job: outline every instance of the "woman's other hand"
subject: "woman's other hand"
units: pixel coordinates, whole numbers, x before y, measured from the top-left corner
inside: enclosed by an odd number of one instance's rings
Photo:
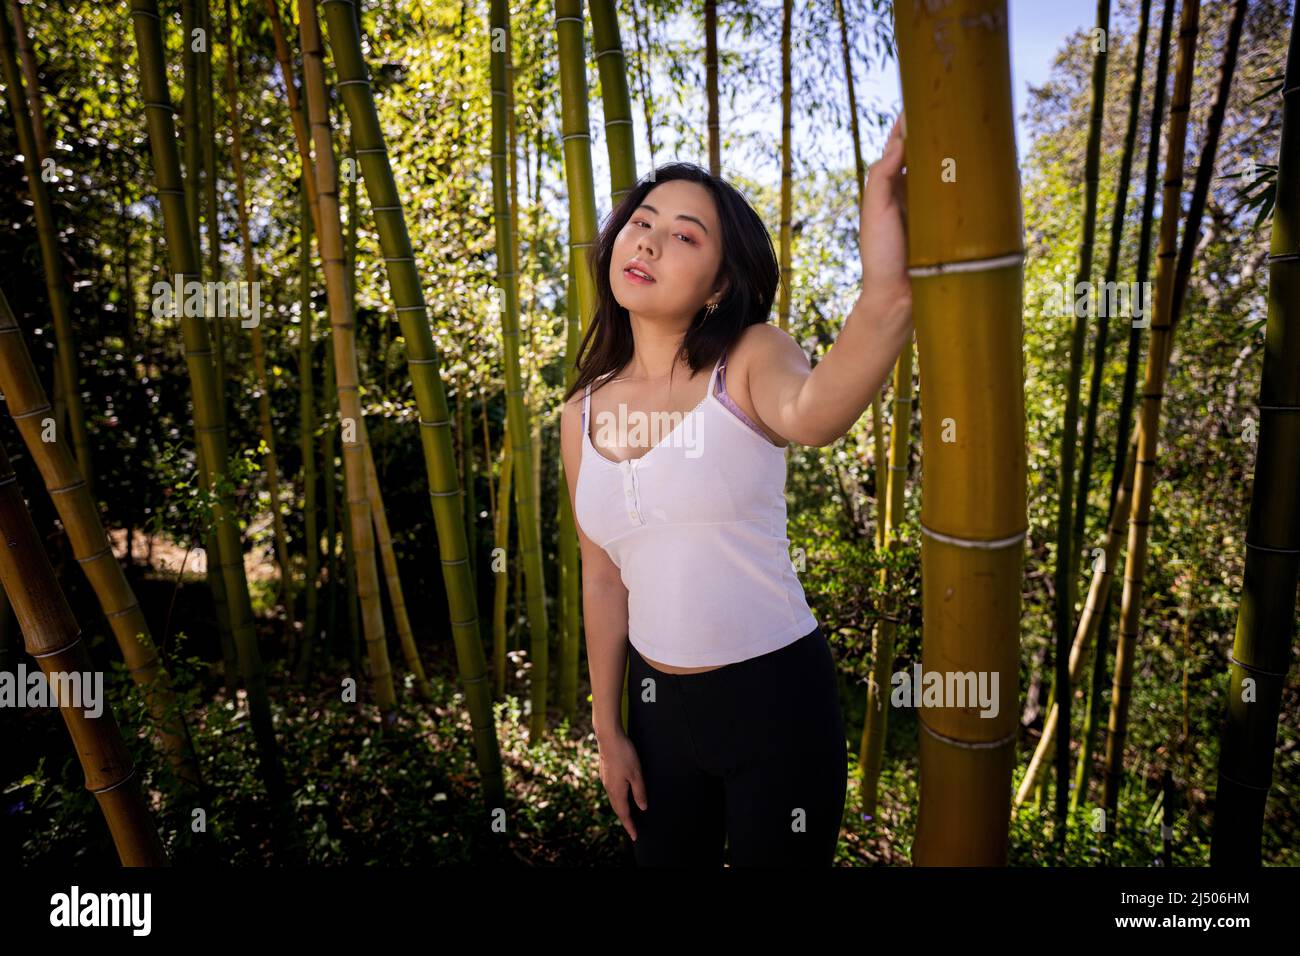
[[[648,806],[647,797],[638,754],[633,743],[621,728],[598,738],[599,768],[600,777],[616,813],[631,838],[636,841],[636,830],[631,817],[631,806],[628,796],[629,786],[636,803],[643,812]]]

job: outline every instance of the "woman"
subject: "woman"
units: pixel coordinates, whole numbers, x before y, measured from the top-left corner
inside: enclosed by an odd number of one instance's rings
[[[825,446],[840,438],[870,405],[912,332],[910,288],[906,270],[904,149],[900,116],[880,161],[870,169],[860,216],[863,288],[834,345],[814,370],[791,335],[767,322],[780,277],[770,238],[759,217],[732,186],[691,164],[671,164],[637,185],[611,214],[589,256],[599,300],[562,413],[562,453],[581,546],[584,617],[601,779],[642,865],[826,865],[833,862],[847,786],[847,756],[832,654],[790,564],[784,492],[786,443]],[[628,668],[629,728],[621,727],[621,701],[625,664]]]

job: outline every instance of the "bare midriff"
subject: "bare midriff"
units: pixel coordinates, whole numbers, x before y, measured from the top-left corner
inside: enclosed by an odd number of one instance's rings
[[[682,667],[660,663],[652,660],[641,655],[643,660],[653,668],[667,673],[676,674],[690,674],[704,672],[714,670],[727,665],[714,665],[698,667]]]

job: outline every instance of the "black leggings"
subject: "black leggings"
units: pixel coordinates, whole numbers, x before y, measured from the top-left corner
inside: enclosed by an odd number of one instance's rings
[[[775,651],[701,673],[678,675],[653,669],[630,644],[628,733],[638,753],[646,788],[647,811],[629,801],[637,836],[632,848],[638,865],[722,866],[725,857],[732,866],[832,865],[845,803],[847,780],[846,744],[833,657],[819,625],[812,632]]]

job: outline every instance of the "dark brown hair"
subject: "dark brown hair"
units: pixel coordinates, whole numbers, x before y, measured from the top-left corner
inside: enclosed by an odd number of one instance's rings
[[[722,259],[718,277],[727,279],[727,291],[707,320],[703,305],[684,336],[682,349],[693,372],[713,364],[736,341],[748,325],[768,321],[780,280],[779,265],[768,230],[743,195],[735,187],[696,164],[676,162],[662,166],[640,180],[606,219],[595,242],[588,251],[587,262],[597,289],[596,311],[579,347],[575,367],[578,374],[564,401],[605,374],[622,368],[633,358],[634,344],[627,311],[613,296],[610,280],[610,266],[616,237],[655,186],[667,181],[680,179],[698,183],[712,194],[721,226]]]

